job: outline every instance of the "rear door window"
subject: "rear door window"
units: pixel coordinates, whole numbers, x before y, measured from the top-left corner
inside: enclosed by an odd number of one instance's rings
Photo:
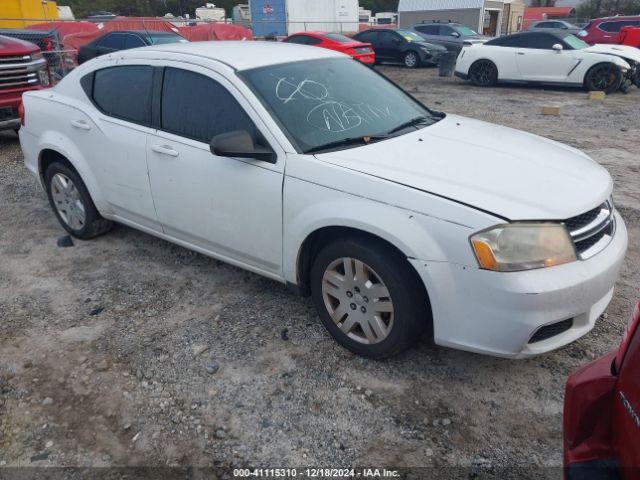
[[[249,132],[256,142],[258,136],[257,129],[242,107],[225,87],[212,79],[196,72],[174,68],[166,67],[164,75],[164,81],[162,91],[161,126],[163,130],[208,144],[214,136],[237,130],[244,130]]]
[[[421,25],[415,27],[415,30],[421,33],[427,34],[430,35],[438,35],[439,27],[438,25]]]
[[[111,67],[95,71],[93,75],[93,83],[92,98],[96,106],[107,115],[140,124],[151,125],[151,114],[153,75],[153,66],[134,66],[123,66]]]
[[[599,26],[600,29],[611,33],[615,33],[620,32],[621,28],[627,26],[634,26],[638,24],[638,22],[630,20],[625,21],[613,21],[601,23]]]
[[[102,39],[102,40],[99,44],[100,48],[101,47],[117,50],[121,50],[124,49],[125,41],[125,36],[121,34],[111,34]]]

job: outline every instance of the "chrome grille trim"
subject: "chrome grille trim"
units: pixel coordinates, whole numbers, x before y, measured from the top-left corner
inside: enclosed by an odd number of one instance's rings
[[[590,258],[604,249],[612,239],[615,232],[615,222],[613,201],[609,199],[599,206],[592,210],[581,215],[569,219],[564,222],[574,243],[579,258],[583,260]]]
[[[0,88],[31,87],[39,84],[40,82],[37,72],[46,67],[46,60],[42,58],[33,59],[28,55],[23,57],[9,57],[13,60],[9,63],[0,63]]]

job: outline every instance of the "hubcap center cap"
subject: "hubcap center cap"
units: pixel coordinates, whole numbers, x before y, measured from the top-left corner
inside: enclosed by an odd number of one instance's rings
[[[364,299],[362,295],[359,293],[355,293],[353,297],[354,300],[357,305],[361,305],[364,303]]]

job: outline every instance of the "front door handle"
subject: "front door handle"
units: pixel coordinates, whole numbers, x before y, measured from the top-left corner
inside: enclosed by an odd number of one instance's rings
[[[519,55],[525,55],[525,53],[521,52],[516,53]]]
[[[91,130],[91,126],[86,122],[83,120],[71,120],[70,122],[73,127],[84,130]]]
[[[169,146],[165,145],[155,145],[151,147],[152,151],[153,151],[160,154],[167,155],[173,157],[177,157],[179,156],[179,152],[178,152]]]

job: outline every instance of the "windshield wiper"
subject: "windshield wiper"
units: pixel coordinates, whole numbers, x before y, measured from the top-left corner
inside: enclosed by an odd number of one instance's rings
[[[318,146],[312,147],[304,151],[305,154],[314,153],[335,148],[361,144],[362,145],[366,145],[373,142],[383,140],[389,137],[386,135],[374,135],[370,136],[366,136],[350,137]]]
[[[421,124],[427,121],[432,120],[428,117],[424,116],[419,116],[407,121],[387,132],[387,135],[391,135],[407,128]]]

